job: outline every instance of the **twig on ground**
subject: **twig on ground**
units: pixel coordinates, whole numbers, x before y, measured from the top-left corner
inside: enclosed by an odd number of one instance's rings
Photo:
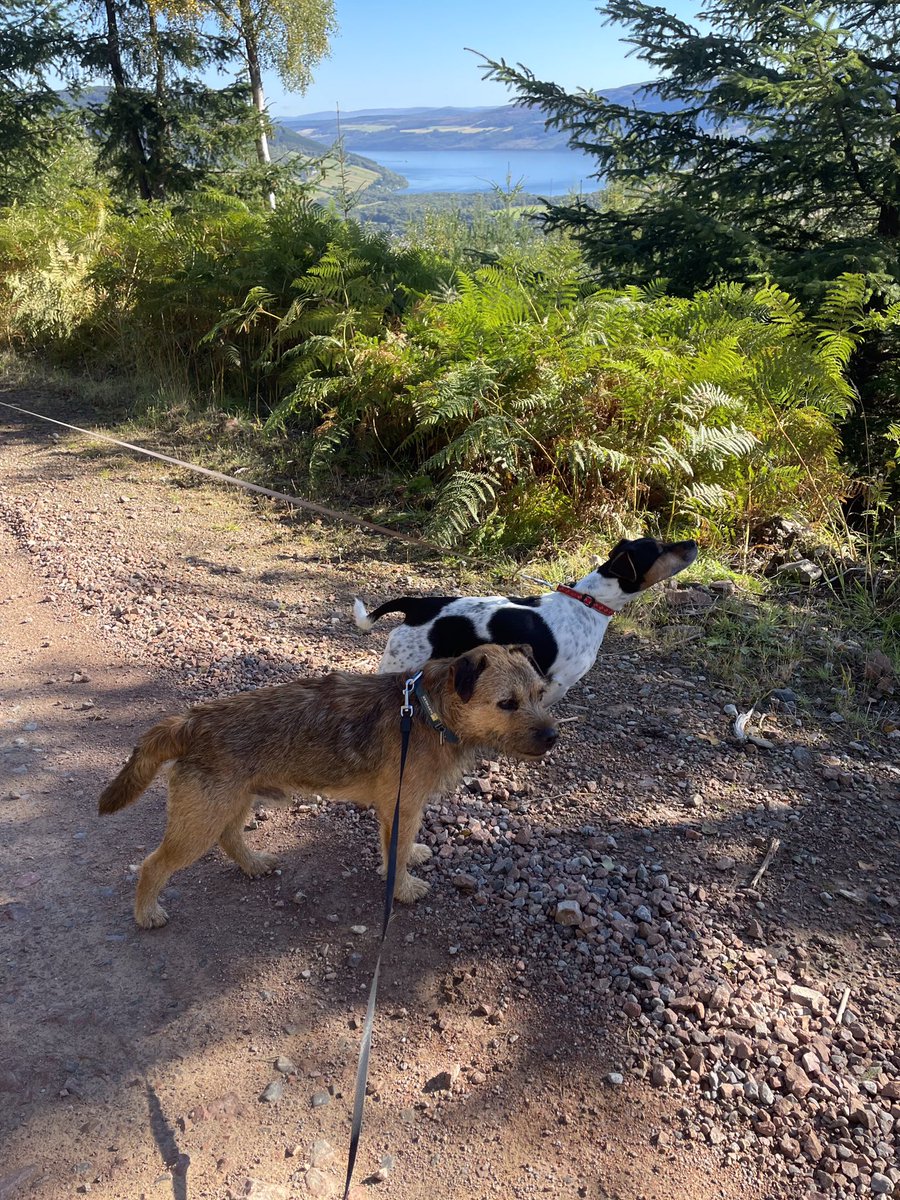
[[[840,1025],[842,1021],[847,1008],[851,993],[851,989],[849,987],[844,990],[836,1015],[836,1024]]]
[[[776,837],[772,837],[763,860],[759,868],[753,877],[749,885],[750,888],[756,888],[761,878],[772,862],[780,847],[780,840]]]

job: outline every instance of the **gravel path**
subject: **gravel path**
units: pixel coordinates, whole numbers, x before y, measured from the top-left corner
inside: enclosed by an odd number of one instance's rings
[[[900,1000],[898,947],[900,774],[897,744],[875,734],[866,741],[782,709],[774,718],[774,751],[737,746],[722,708],[735,698],[638,640],[611,634],[595,669],[560,708],[566,734],[547,764],[489,763],[427,815],[425,837],[434,848],[429,901],[396,916],[383,988],[357,1194],[410,1200],[452,1193],[461,1199],[543,1196],[668,1200],[900,1195]],[[148,722],[193,700],[332,668],[374,669],[384,634],[360,635],[349,621],[350,601],[458,586],[433,566],[398,561],[385,543],[305,521],[152,463],[0,417],[0,931],[0,1197],[272,1197],[339,1194],[360,1021],[373,954],[379,897],[373,822],[368,814],[299,797],[292,811],[261,812],[253,839],[281,856],[282,873],[251,884],[216,852],[175,878],[167,893],[171,924],[149,935],[131,924],[132,867],[161,834],[164,794],[158,782],[137,808],[99,822],[95,797]],[[781,847],[756,889],[747,887],[774,836]]]

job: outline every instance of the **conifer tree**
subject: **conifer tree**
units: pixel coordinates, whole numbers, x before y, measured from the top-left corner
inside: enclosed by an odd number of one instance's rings
[[[100,145],[100,162],[115,174],[123,192],[147,201],[176,197],[224,173],[240,156],[240,147],[248,141],[246,86],[234,85],[219,89],[208,87],[200,77],[205,68],[218,66],[232,58],[235,46],[227,39],[162,14],[153,0],[87,0],[69,11],[84,22],[81,36],[72,33],[82,77],[110,85],[101,98],[88,104],[91,128]]]
[[[789,7],[764,0],[711,0],[700,15],[702,28],[641,0],[608,0],[601,12],[620,26],[657,81],[642,88],[633,106],[608,100],[589,90],[572,93],[501,61],[487,63],[486,74],[515,88],[519,104],[542,108],[550,125],[568,131],[572,147],[596,158],[598,180],[625,190],[628,204],[603,206],[581,200],[550,203],[545,218],[550,227],[571,229],[607,279],[619,283],[667,279],[672,289],[685,295],[721,280],[774,276],[801,295],[816,296],[825,282],[847,271],[863,272],[876,295],[900,296],[900,7],[895,0],[853,0],[836,7],[814,0]]]
[[[7,0],[0,7],[0,206],[13,201],[33,186],[46,169],[66,131],[66,118],[60,111],[58,98],[48,79],[52,63],[64,56],[68,42],[59,5],[28,0]]]

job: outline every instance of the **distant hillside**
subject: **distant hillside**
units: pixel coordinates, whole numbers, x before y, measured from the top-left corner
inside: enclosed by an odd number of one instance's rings
[[[345,152],[347,184],[350,190],[383,193],[405,188],[408,182],[405,178],[367,157],[356,153]],[[272,157],[276,160],[291,155],[296,155],[299,160],[321,159],[331,145],[307,137],[283,124],[275,123],[270,141]],[[339,185],[339,167],[332,155],[328,155],[323,164],[325,175],[322,186],[324,191],[334,191]]]
[[[345,157],[347,169],[345,179],[350,190],[382,195],[407,187],[407,179],[361,154],[346,152]],[[304,174],[304,164],[311,159],[321,159],[335,138],[312,139],[285,125],[275,122],[270,140],[272,157],[276,160],[291,156],[297,156],[299,173]],[[86,88],[76,98],[66,91],[58,93],[63,103],[83,107],[100,104],[105,100],[108,89],[97,87]],[[322,192],[333,192],[339,185],[337,164],[329,157],[324,161],[325,176],[322,182]]]
[[[543,113],[506,104],[502,107],[377,109],[362,109],[340,114],[340,129],[347,145],[377,154],[377,150],[552,150],[566,148],[568,140],[566,132],[545,129]],[[319,112],[283,119],[282,124],[317,142],[331,144],[339,131],[336,114]],[[645,107],[653,111],[673,111],[676,106],[641,94],[646,83],[604,90],[600,94],[618,103]]]

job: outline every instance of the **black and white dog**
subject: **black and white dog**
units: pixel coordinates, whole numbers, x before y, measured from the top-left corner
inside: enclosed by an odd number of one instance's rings
[[[368,632],[376,620],[388,613],[402,612],[406,620],[391,632],[379,668],[380,673],[418,670],[430,658],[458,656],[481,643],[493,642],[505,645],[527,643],[532,647],[537,665],[548,679],[547,704],[560,700],[593,666],[610,619],[639,593],[683,570],[695,561],[699,549],[693,540],[665,544],[648,537],[630,541],[622,540],[614,547],[607,561],[571,587],[560,585],[555,591],[535,597],[404,597],[382,604],[370,614],[358,598],[352,610],[357,627]]]

